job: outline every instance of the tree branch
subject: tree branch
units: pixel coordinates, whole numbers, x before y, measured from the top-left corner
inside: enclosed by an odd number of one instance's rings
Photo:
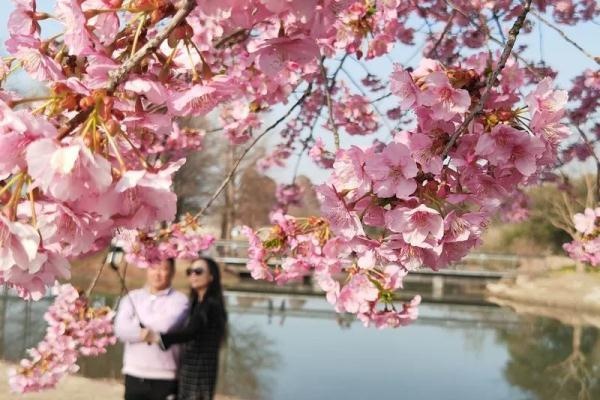
[[[600,65],[600,56],[594,56],[587,51],[577,43],[569,37],[560,29],[555,25],[543,17],[541,14],[534,10],[531,10],[531,13],[537,17],[546,25],[558,33],[563,39],[576,48],[583,54],[590,59],[596,63]]]
[[[380,117],[383,124],[390,132],[394,130],[390,127],[385,116],[379,109],[376,104],[375,105],[376,100],[374,100],[370,102],[371,105],[375,111]],[[367,93],[365,91],[356,81],[352,76],[346,69],[342,68],[342,70],[348,79],[359,91],[364,97],[367,97]]]
[[[445,158],[457,139],[479,113],[482,111],[489,96],[491,89],[499,74],[503,69],[511,53],[519,33],[526,19],[527,14],[530,10],[532,0],[526,0],[523,10],[514,23],[509,32],[507,41],[497,66],[489,76],[483,93],[478,104],[474,108],[467,116],[461,125],[452,136],[443,151],[442,158]]]
[[[590,150],[591,154],[595,161],[596,165],[596,185],[594,195],[595,204],[600,203],[600,157],[596,153],[594,148],[590,140],[585,132],[576,124],[576,129]]]
[[[304,93],[285,114],[267,128],[252,141],[244,150],[238,159],[236,160],[231,169],[220,185],[207,202],[194,216],[193,219],[197,219],[202,216],[226,187],[229,182],[233,177],[242,161],[254,146],[269,132],[275,128],[291,114],[293,110],[302,104],[310,94],[312,91],[312,83],[309,85]]]
[[[440,36],[430,51],[428,52],[427,56],[428,58],[434,55],[439,58],[438,50],[437,50],[439,46],[442,42],[447,33],[449,32],[452,26],[453,20],[455,15],[455,11],[454,9],[450,15],[450,16],[444,29],[440,35]]]
[[[468,20],[471,25],[479,30],[484,29],[475,21],[463,10],[458,6],[449,0],[444,0],[448,5]],[[543,76],[536,71],[531,65],[532,63],[524,58],[520,55],[516,53],[511,54],[515,59],[524,63],[527,68],[532,74],[541,79]],[[501,40],[494,36],[492,36],[488,28],[488,38],[493,42],[503,47],[506,45],[504,36],[501,32],[502,40]]]
[[[161,44],[177,26],[183,22],[196,5],[196,0],[182,0],[180,7],[167,26],[143,46],[131,57],[117,69],[109,74],[109,79],[106,89],[109,94],[113,93],[121,82],[126,78],[129,72],[138,66],[145,57],[158,48]],[[74,129],[87,119],[92,111],[92,107],[88,109],[81,111],[66,123],[65,127],[59,130],[57,139],[60,140],[68,135]]]

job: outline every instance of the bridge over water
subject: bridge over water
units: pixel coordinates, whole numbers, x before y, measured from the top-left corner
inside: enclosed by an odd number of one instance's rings
[[[404,289],[398,292],[398,297],[402,299],[409,298],[419,293],[425,301],[464,304],[485,304],[486,285],[504,278],[514,277],[520,260],[518,256],[499,254],[470,253],[459,263],[437,271],[426,268],[419,269],[411,272],[404,280]],[[224,265],[225,270],[238,276],[240,280],[227,288],[233,290],[269,292],[283,294],[322,295],[322,292],[308,276],[301,284],[292,284],[280,287],[272,284],[263,284],[250,280],[250,274],[246,267],[248,260],[247,255],[248,242],[220,240],[216,242],[211,253],[217,261]],[[276,265],[278,260],[271,260],[270,265]]]

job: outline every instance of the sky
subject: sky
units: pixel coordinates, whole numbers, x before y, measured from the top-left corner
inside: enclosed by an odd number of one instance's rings
[[[539,22],[535,16],[530,16],[530,20],[535,24],[534,31],[527,35],[520,35],[516,45],[525,44],[529,47],[524,55],[528,60],[538,61],[542,59],[559,71],[556,82],[559,87],[567,87],[570,80],[587,68],[598,69],[597,65],[564,40],[557,32]],[[420,52],[415,52],[416,48],[397,45],[387,57],[380,57],[365,64],[368,70],[378,76],[385,77],[392,73],[393,63],[400,63],[405,66],[417,66],[421,58]],[[563,31],[591,54],[600,56],[600,23],[586,23],[575,26],[560,26]],[[339,77],[353,91],[358,93],[348,76],[359,82],[366,74],[364,68],[351,58],[344,65],[344,71],[340,72]],[[361,137],[351,137],[342,133],[341,141],[343,148],[352,144],[366,146],[376,138],[387,142],[390,136],[388,127],[382,124],[381,130],[377,134]],[[300,160],[299,173],[308,176],[315,183],[320,183],[326,179],[328,173],[315,166],[305,153]],[[13,7],[11,0],[0,0],[0,54],[5,56],[4,43],[8,36],[6,26],[8,17]],[[296,154],[290,160],[288,168],[271,170],[267,173],[278,181],[289,183],[293,178],[293,170],[298,158]],[[291,98],[289,104],[275,107],[266,118],[265,126],[275,120],[291,106],[296,99]],[[9,83],[9,87],[17,87],[22,90],[32,87],[24,76],[18,75]],[[316,136],[322,138],[329,149],[333,149],[333,139],[331,133],[322,129],[316,131]],[[394,98],[392,97],[377,103],[377,108],[384,114],[389,109],[395,107]],[[260,143],[268,149],[272,147],[279,141],[276,130]],[[50,11],[54,0],[38,0],[38,11]],[[43,26],[43,31],[51,35],[60,31],[60,26],[52,24]],[[415,43],[422,43],[426,32],[417,33]],[[491,50],[500,49],[497,45],[491,43]],[[332,70],[338,64],[334,62],[329,66]],[[579,169],[583,167],[579,165],[571,168]]]

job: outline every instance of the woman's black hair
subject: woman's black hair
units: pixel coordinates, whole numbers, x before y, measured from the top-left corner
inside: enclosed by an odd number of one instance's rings
[[[227,323],[227,315],[221,281],[221,275],[219,266],[215,260],[206,256],[199,256],[197,260],[203,260],[206,264],[213,279],[208,288],[202,300],[202,304],[207,306],[207,311],[211,317],[217,319],[214,321],[218,328],[222,333],[221,342],[223,342],[226,337]],[[198,305],[198,294],[192,287],[190,290],[190,297],[192,308]]]

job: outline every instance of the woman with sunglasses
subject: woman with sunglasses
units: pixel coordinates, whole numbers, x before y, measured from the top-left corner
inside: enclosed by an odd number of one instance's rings
[[[179,373],[178,400],[213,400],[217,377],[219,349],[225,337],[226,331],[227,315],[224,304],[219,267],[215,261],[207,257],[201,257],[192,263],[186,271],[190,285],[190,313],[185,327],[180,330],[159,334],[146,330],[142,334],[143,339],[149,342],[157,342],[164,351],[174,344],[183,343]]]

